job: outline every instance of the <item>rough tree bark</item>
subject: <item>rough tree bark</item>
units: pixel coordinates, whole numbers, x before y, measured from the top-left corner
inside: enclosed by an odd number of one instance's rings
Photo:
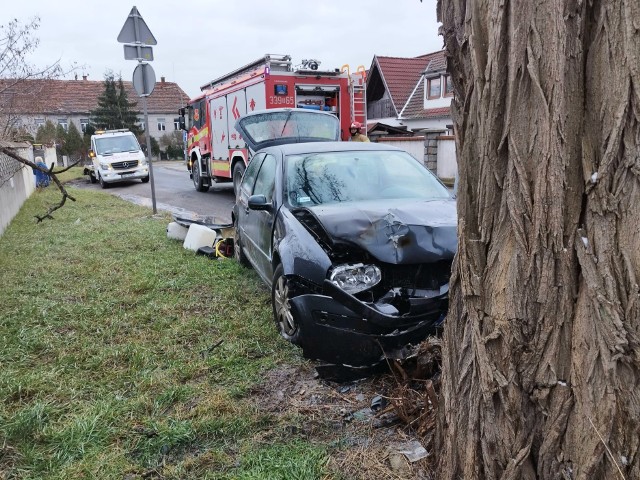
[[[457,93],[453,108],[459,164],[459,251],[453,270],[450,309],[444,334],[441,415],[438,431],[439,479],[640,479],[640,287],[640,2],[636,0],[439,0],[438,8],[449,66]]]

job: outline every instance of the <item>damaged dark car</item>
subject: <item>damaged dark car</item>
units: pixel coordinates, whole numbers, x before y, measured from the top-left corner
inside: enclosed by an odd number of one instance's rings
[[[441,325],[448,307],[448,290],[451,265],[457,246],[455,201],[445,186],[419,162],[403,150],[377,143],[324,141],[338,138],[338,122],[332,115],[315,112],[299,112],[294,109],[248,115],[239,120],[237,128],[256,152],[244,175],[233,212],[236,258],[246,266],[251,266],[271,288],[274,319],[282,336],[302,348],[305,357],[355,369],[372,367],[383,362],[388,353],[421,341]],[[318,135],[310,126],[316,119],[324,123]],[[277,133],[271,137],[264,133],[269,130]]]

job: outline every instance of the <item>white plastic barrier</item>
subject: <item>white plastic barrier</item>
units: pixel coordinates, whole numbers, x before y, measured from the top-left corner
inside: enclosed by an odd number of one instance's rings
[[[189,228],[183,244],[183,248],[197,251],[201,247],[207,246],[212,247],[217,237],[217,232],[205,226],[197,224],[191,224]]]
[[[167,230],[167,234],[168,238],[183,241],[185,240],[188,232],[188,228],[181,225],[176,222],[172,222],[168,224]]]

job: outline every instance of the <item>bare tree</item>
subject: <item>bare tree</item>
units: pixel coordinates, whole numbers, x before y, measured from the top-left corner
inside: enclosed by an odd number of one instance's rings
[[[640,478],[640,151],[640,3],[636,0],[595,0],[501,1],[439,0],[438,7],[447,56],[457,95],[453,107],[459,165],[459,250],[453,271],[450,309],[444,334],[443,377],[439,431],[439,479],[636,479]]]
[[[24,132],[20,112],[15,106],[21,104],[18,97],[24,94],[24,90],[19,87],[24,82],[31,79],[49,79],[56,78],[63,74],[59,61],[41,68],[36,67],[28,62],[29,55],[37,48],[39,41],[35,34],[41,20],[37,17],[24,24],[15,19],[6,24],[0,26],[0,78],[4,80],[0,81],[0,140],[7,141],[20,140]],[[74,201],[57,177],[58,173],[68,170],[69,167],[59,170],[54,170],[53,166],[45,168],[17,154],[15,150],[6,146],[0,146],[0,151],[23,165],[48,174],[62,193],[62,198],[58,205],[51,206],[45,214],[36,217],[38,221],[51,217],[51,213],[64,205],[67,198]],[[37,97],[37,92],[28,91],[29,98]]]

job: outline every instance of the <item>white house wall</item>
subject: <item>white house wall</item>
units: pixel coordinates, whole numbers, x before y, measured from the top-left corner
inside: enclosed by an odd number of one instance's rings
[[[32,134],[35,137],[37,130],[36,119],[40,119],[45,121],[49,120],[57,127],[59,119],[64,119],[75,124],[79,132],[82,132],[81,125],[81,120],[90,118],[89,115],[29,115],[21,116],[22,123]],[[172,113],[149,114],[150,133],[152,137],[159,141],[163,135],[172,133],[176,130],[174,126],[174,119],[178,117],[177,111]],[[165,131],[158,130],[158,121],[161,117],[165,119]],[[140,116],[137,121],[142,124],[144,117]]]

